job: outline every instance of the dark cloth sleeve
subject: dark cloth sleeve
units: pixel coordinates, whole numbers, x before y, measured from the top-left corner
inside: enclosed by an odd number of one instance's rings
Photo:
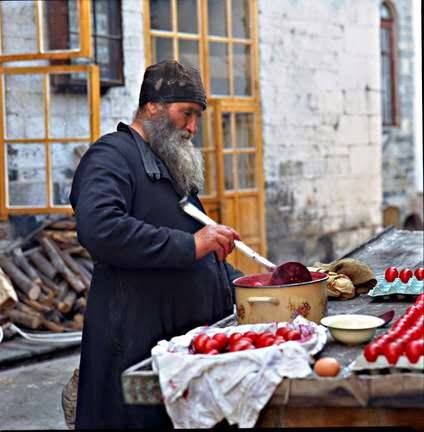
[[[224,263],[226,273],[228,277],[234,301],[235,303],[235,287],[232,281],[236,279],[236,278],[244,276],[244,273],[237,269],[227,262]]]
[[[195,262],[195,251],[194,236],[190,233],[166,227],[157,227],[135,218],[130,215],[130,207],[133,199],[134,181],[128,162],[118,149],[106,143],[98,142],[92,146],[81,161],[74,178],[70,199],[76,215],[79,241],[88,251],[94,259],[112,265],[127,268],[184,268]]]

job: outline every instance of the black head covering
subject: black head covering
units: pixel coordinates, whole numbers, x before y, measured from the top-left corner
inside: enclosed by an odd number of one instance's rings
[[[146,68],[140,92],[139,101],[139,108],[148,102],[161,102],[165,103],[180,102],[194,102],[200,104],[204,110],[207,105],[206,95],[198,69],[191,66],[186,66],[174,60],[165,60]]]

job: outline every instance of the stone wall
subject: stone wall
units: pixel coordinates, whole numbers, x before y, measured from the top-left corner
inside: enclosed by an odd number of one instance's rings
[[[383,206],[397,206],[400,210],[400,227],[404,224],[406,218],[413,213],[418,214],[423,222],[422,195],[420,201],[416,191],[415,177],[416,171],[414,141],[414,126],[413,122],[414,116],[414,63],[415,59],[414,52],[418,48],[414,46],[412,13],[418,13],[413,10],[412,0],[397,0],[391,2],[394,10],[396,19],[397,57],[397,83],[399,119],[399,124],[394,127],[384,127],[383,134],[383,150],[382,154],[383,172]]]
[[[311,263],[316,260],[328,261],[341,255],[368,238],[381,226],[381,135],[379,45],[379,10],[377,1],[361,0],[353,2],[349,0],[318,1],[296,0],[277,2],[262,0],[259,4],[260,87],[261,91],[267,211],[268,255],[273,262],[296,259]]]

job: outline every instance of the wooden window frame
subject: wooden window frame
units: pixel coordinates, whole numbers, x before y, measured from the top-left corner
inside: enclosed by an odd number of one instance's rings
[[[388,57],[390,65],[390,84],[391,96],[390,100],[391,110],[391,117],[388,122],[384,117],[383,110],[382,111],[382,121],[383,127],[399,127],[399,109],[397,87],[398,89],[397,80],[397,64],[396,45],[397,47],[396,38],[396,16],[392,6],[388,1],[383,1],[382,4],[387,8],[390,13],[390,18],[380,18],[380,28],[388,31],[389,35],[389,52],[383,52],[383,48],[381,46],[381,57]]]
[[[99,67],[95,65],[59,65],[57,66],[11,67],[7,68],[0,66],[0,152],[0,164],[5,170],[0,179],[0,220],[6,220],[8,215],[37,214],[71,214],[73,210],[69,205],[53,204],[53,186],[50,144],[55,143],[73,143],[78,142],[90,144],[100,136],[100,130],[99,105],[100,101],[99,86]],[[48,79],[51,75],[65,73],[87,73],[87,96],[90,113],[89,118],[90,136],[82,137],[51,137],[49,131],[49,114]],[[40,138],[14,139],[5,137],[5,109],[4,105],[5,95],[4,76],[9,75],[23,75],[40,74],[44,75],[43,91],[45,95],[44,100],[44,122],[45,136]],[[7,144],[35,144],[44,144],[45,149],[46,189],[47,202],[45,206],[27,206],[21,205],[9,206],[8,175],[5,152]]]
[[[35,13],[36,19],[37,49],[35,52],[26,52],[10,54],[4,54],[0,52],[0,63],[14,61],[36,60],[47,59],[68,59],[78,57],[92,58],[91,30],[91,15],[90,10],[91,4],[91,0],[76,0],[78,3],[79,17],[80,45],[79,49],[68,49],[46,50],[44,44],[43,9],[46,3],[44,0],[34,0]],[[2,3],[0,0],[0,49],[1,51],[3,33],[1,29],[2,15]]]
[[[152,38],[156,36],[172,39],[174,57],[179,61],[178,44],[180,38],[196,38],[199,42],[199,66],[208,100],[208,108],[205,117],[213,116],[214,122],[205,122],[206,131],[203,135],[202,152],[215,155],[215,169],[214,173],[216,185],[212,194],[202,194],[200,198],[209,216],[219,223],[227,223],[243,231],[244,216],[243,209],[247,201],[254,202],[255,209],[265,209],[265,201],[263,167],[261,102],[260,104],[257,24],[257,0],[248,0],[249,10],[249,26],[250,30],[248,38],[237,38],[232,36],[232,0],[224,0],[227,20],[227,32],[225,37],[208,34],[208,7],[207,0],[197,0],[198,14],[198,34],[179,33],[177,25],[177,0],[170,0],[171,16],[171,27],[168,31],[163,30],[151,29],[150,16],[150,0],[143,0],[145,43],[145,57],[147,66],[153,63]],[[256,147],[255,166],[257,170],[256,185],[251,188],[226,190],[224,183],[224,155],[226,151],[223,147],[221,118],[223,113],[228,111],[235,113],[252,113],[254,117],[254,136]],[[209,58],[209,42],[224,42],[229,48],[228,70],[229,82],[229,95],[211,94]],[[251,93],[247,95],[234,95],[233,51],[232,47],[238,43],[250,45],[250,62],[249,66]],[[255,233],[246,235],[245,240],[253,248],[266,257],[266,233],[265,214],[263,210],[259,210],[255,220]],[[264,270],[257,265],[246,259],[237,251],[228,259],[232,264],[251,273]],[[231,149],[235,154],[248,153],[253,150]],[[206,172],[207,176],[205,180],[211,182],[211,173]]]
[[[100,35],[95,33],[96,25],[96,13],[95,0],[89,0],[89,11],[92,18],[91,46],[94,63],[99,65],[100,69],[100,90],[102,95],[110,88],[125,85],[123,66],[123,53],[122,12],[122,4],[120,0],[107,1],[108,9],[108,17],[116,20],[114,24],[118,31],[116,35]],[[48,8],[49,19],[47,24],[49,24],[50,34],[57,35],[52,41],[53,45],[62,48],[61,45],[66,46],[69,44],[69,37],[71,30],[67,19],[63,19],[67,15],[68,5],[66,2],[66,14],[57,15],[57,7]],[[109,78],[102,76],[101,65],[97,60],[98,40],[105,39],[109,40],[109,53],[113,66],[114,75],[116,78]],[[80,93],[85,91],[85,81],[77,78],[65,77],[57,77],[54,83],[56,93]],[[87,60],[82,59],[66,59],[66,60],[52,61],[52,64],[69,64],[87,63]],[[67,29],[67,31],[58,32],[54,31],[57,26]],[[118,50],[114,49],[117,46],[111,41],[117,41]],[[113,49],[111,45],[115,45]],[[46,6],[49,7],[49,2]]]

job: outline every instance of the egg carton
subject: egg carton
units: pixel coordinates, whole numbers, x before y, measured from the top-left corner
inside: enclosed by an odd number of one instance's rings
[[[413,372],[424,373],[424,356],[421,356],[416,363],[411,363],[406,356],[403,355],[399,357],[398,361],[394,364],[389,363],[385,356],[379,355],[375,362],[368,362],[362,353],[350,364],[349,369],[355,373],[361,373],[366,372],[370,374],[397,373],[404,371],[407,372]]]
[[[392,282],[387,282],[383,277],[374,288],[368,292],[368,295],[373,297],[384,296],[414,296],[418,295],[424,291],[424,281],[419,281],[414,275],[407,283],[403,283],[398,277]]]

